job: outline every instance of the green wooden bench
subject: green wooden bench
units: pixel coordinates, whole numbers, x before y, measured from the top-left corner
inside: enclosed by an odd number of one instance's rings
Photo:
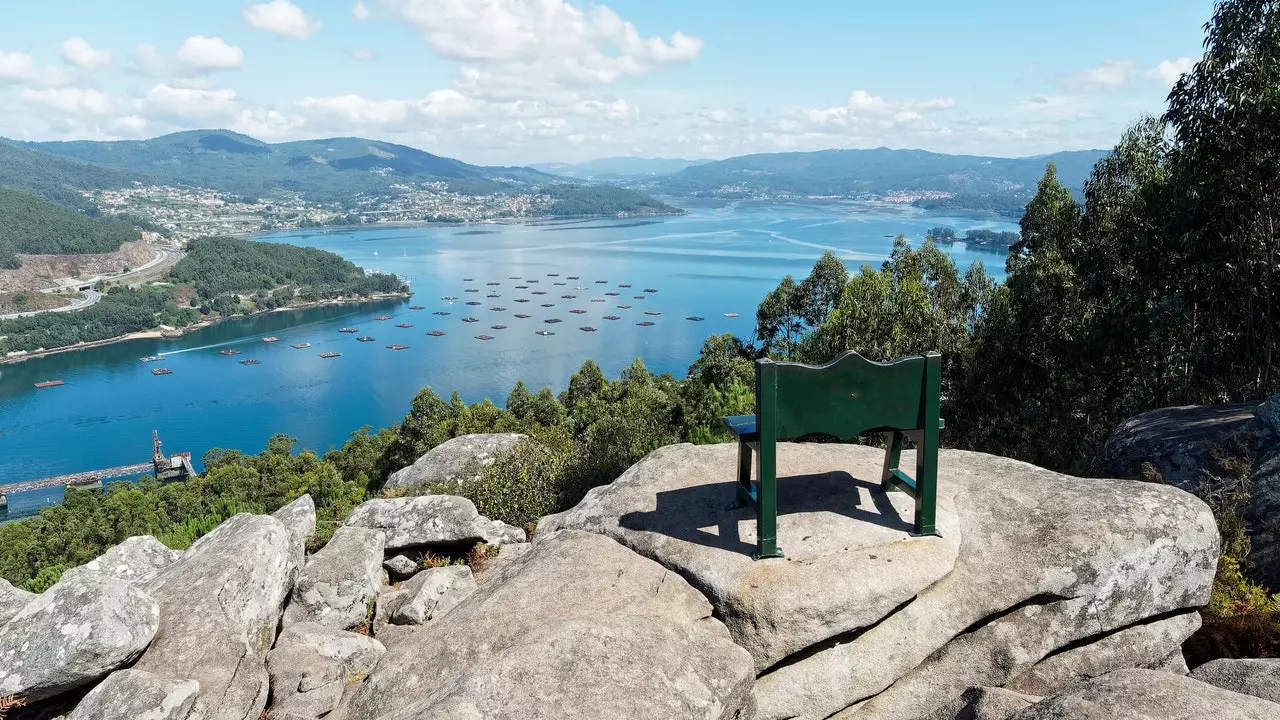
[[[756,362],[756,415],[724,417],[723,423],[739,440],[737,491],[739,501],[757,509],[757,558],[783,557],[777,542],[777,488],[776,443],[815,434],[833,435],[845,442],[867,432],[886,432],[888,445],[881,479],[886,490],[909,492],[915,499],[914,535],[935,535],[938,441],[943,424],[939,416],[941,355],[933,352],[883,363],[873,362],[850,350],[819,366],[763,359]],[[898,467],[904,437],[910,437],[917,448],[915,478],[910,477]],[[753,449],[758,459],[758,482],[751,481]]]

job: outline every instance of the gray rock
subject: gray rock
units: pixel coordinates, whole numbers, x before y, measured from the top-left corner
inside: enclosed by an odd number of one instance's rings
[[[1025,695],[999,687],[977,687],[967,690],[961,698],[962,706],[960,711],[954,716],[954,720],[1004,720],[1015,713],[1041,700],[1043,698]]]
[[[1280,706],[1251,696],[1231,692],[1177,674],[1146,670],[1124,670],[1080,683],[1057,696],[1043,700],[1011,716],[1008,720],[1166,720],[1273,720],[1280,715]]]
[[[151,536],[137,536],[129,538],[108,550],[102,555],[82,567],[86,569],[123,580],[136,585],[144,584],[153,578],[161,571],[175,562],[182,556],[182,552],[170,549]]]
[[[399,639],[345,707],[347,720],[442,717],[538,720],[544,718],[751,718],[750,693],[754,665],[748,652],[732,643],[725,627],[711,616],[711,604],[679,576],[603,537],[574,530],[538,537],[531,550],[500,570],[501,576],[483,586],[444,617]]]
[[[382,644],[373,638],[312,623],[299,623],[288,627],[282,632],[268,658],[268,669],[271,677],[272,697],[271,715],[277,718],[285,715],[304,718],[322,718],[337,707],[347,685],[369,673],[386,651]]]
[[[2,626],[37,596],[35,594],[13,586],[6,580],[0,578],[0,626]]]
[[[1191,674],[1191,678],[1234,692],[1250,695],[1275,703],[1280,703],[1280,659],[1218,659],[1197,667]]]
[[[161,605],[160,631],[135,667],[172,680],[195,679],[201,688],[190,717],[200,720],[256,720],[265,707],[269,692],[269,680],[265,666],[266,653],[274,640],[284,602],[297,572],[294,535],[280,522],[268,516],[241,514],[231,518],[193,544],[177,562],[163,571],[145,587]]]
[[[738,644],[750,651],[760,672],[792,654],[831,637],[873,624],[952,570],[962,540],[952,508],[952,485],[939,501],[938,524],[942,537],[911,538],[914,501],[904,493],[886,493],[876,484],[854,479],[844,470],[842,445],[781,446],[779,464],[789,475],[779,485],[778,538],[787,559],[755,561],[755,510],[735,505],[734,481],[726,470],[736,467],[736,448],[730,445],[714,446],[673,445],[656,450],[609,485],[593,489],[574,509],[541,520],[538,533],[569,527],[605,534],[679,572],[710,598]]]
[[[30,701],[37,701],[89,684],[130,663],[140,655],[156,634],[160,619],[160,608],[153,599],[141,590],[121,580],[91,572],[80,572],[64,578],[43,594],[37,596],[0,628],[0,696],[11,695],[24,696]]]
[[[1255,566],[1250,576],[1265,586],[1273,589],[1280,588],[1280,442],[1274,442],[1268,445],[1260,457],[1255,460],[1253,473],[1250,478],[1249,499],[1245,514],[1250,542],[1249,558]]]
[[[1188,675],[1190,672],[1181,648],[1178,648],[1168,655],[1157,665],[1152,669],[1184,675]]]
[[[1140,477],[1142,463],[1148,462],[1160,472],[1164,481],[1191,491],[1200,480],[1200,470],[1211,465],[1209,446],[1221,446],[1235,436],[1241,435],[1255,428],[1255,415],[1260,403],[1246,402],[1211,406],[1186,406],[1157,409],[1128,419],[1116,429],[1106,443],[1098,459],[1104,473],[1113,477]]]
[[[284,618],[285,625],[303,622],[313,622],[337,629],[348,629],[367,619],[370,603],[376,598],[381,582],[385,536],[381,531],[353,526],[343,526],[338,529],[323,549],[312,555],[296,579]]]
[[[71,713],[66,716],[66,720],[184,720],[190,714],[199,690],[199,684],[194,680],[182,681],[170,680],[145,671],[133,670],[121,670],[113,673],[86,695]]]
[[[475,579],[478,584],[484,584],[488,578],[499,575],[499,570],[531,549],[531,543],[524,542],[500,545],[497,556],[488,558],[475,573]]]
[[[403,555],[396,555],[396,556],[384,562],[383,566],[394,579],[403,580],[411,577],[421,569],[421,564]]]
[[[402,586],[399,599],[390,617],[391,623],[400,625],[423,624],[446,613],[461,602],[478,588],[469,566],[461,565],[425,569]]]
[[[1159,669],[1173,653],[1181,658],[1180,645],[1201,626],[1200,614],[1193,610],[1151,622],[1129,627],[1084,645],[1051,655],[1006,683],[1005,687],[1027,695],[1049,696],[1070,683],[1095,677],[1117,670],[1134,668]]]
[[[275,511],[272,515],[289,529],[294,536],[304,556],[306,544],[315,536],[317,522],[315,505],[313,500],[309,494],[305,494]],[[301,555],[298,564],[302,563]]]
[[[1280,438],[1280,394],[1274,394],[1265,402],[1257,406],[1254,413],[1254,420],[1250,429],[1271,438]]]
[[[433,448],[408,467],[396,471],[387,478],[386,487],[391,488],[418,489],[431,485],[451,485],[460,486],[479,477],[479,472],[484,466],[492,463],[499,454],[510,450],[527,436],[517,433],[491,433],[466,435],[453,438]]]
[[[430,495],[424,496],[369,500],[359,506],[345,521],[345,525],[379,529],[386,533],[386,550],[396,550],[408,547],[473,544],[480,541],[495,545],[525,541],[525,534],[523,530],[480,516],[471,500],[456,496]]]

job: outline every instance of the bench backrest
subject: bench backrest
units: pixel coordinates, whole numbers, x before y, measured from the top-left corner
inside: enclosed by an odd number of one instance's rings
[[[841,440],[850,440],[867,431],[920,430],[930,419],[936,426],[937,418],[925,418],[926,406],[937,407],[937,402],[925,403],[931,393],[935,399],[940,391],[940,354],[930,353],[882,363],[868,360],[849,350],[821,366],[759,359],[756,364],[756,412],[760,433],[773,435],[774,440],[787,440],[818,433],[836,436]]]

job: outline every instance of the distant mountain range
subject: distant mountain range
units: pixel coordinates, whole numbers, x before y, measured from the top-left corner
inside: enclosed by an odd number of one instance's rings
[[[610,157],[579,163],[551,163],[533,164],[531,168],[550,174],[573,178],[608,181],[651,177],[672,174],[693,166],[713,161],[704,159],[694,160],[662,158]]]

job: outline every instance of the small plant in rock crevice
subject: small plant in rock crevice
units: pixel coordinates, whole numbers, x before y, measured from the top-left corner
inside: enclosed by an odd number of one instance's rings
[[[25,697],[13,695],[0,696],[0,720],[4,720],[10,711],[25,706]]]

